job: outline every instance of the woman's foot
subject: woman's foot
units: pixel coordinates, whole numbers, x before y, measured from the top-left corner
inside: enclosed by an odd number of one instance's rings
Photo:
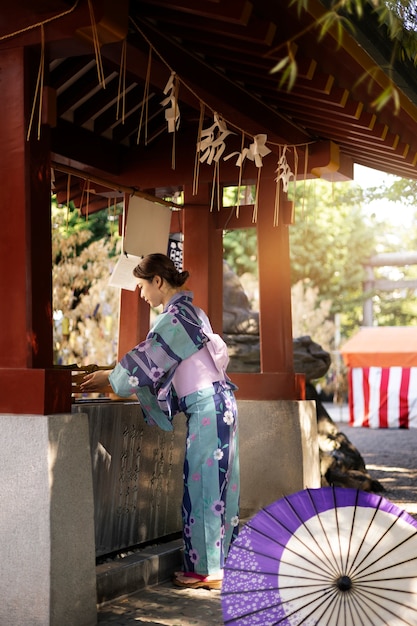
[[[223,573],[222,571],[215,575],[208,575],[204,576],[190,572],[175,572],[173,580],[174,585],[184,588],[190,588],[221,589],[223,577]]]

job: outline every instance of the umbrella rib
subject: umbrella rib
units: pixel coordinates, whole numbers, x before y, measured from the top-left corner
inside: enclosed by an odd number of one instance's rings
[[[229,618],[224,618],[223,624],[225,626],[228,624],[236,624],[236,620],[240,620],[255,615],[259,616],[262,611],[266,609],[269,613],[273,608],[279,608],[282,604],[275,604],[273,605],[269,605],[263,609],[256,608],[248,612],[239,614],[238,616],[234,615]],[[274,625],[271,624],[271,626],[282,623],[282,619],[283,620],[287,619],[286,618],[285,614],[279,621],[274,623]]]
[[[337,600],[337,608],[333,608],[327,621],[327,625],[337,609],[338,613],[337,625],[339,622],[339,618],[341,611],[342,604],[345,608],[344,615],[348,606],[352,621],[355,617],[354,612],[360,621],[360,626],[366,626],[367,622],[363,621],[362,617],[366,618],[369,617],[365,607],[380,619],[383,620],[383,618],[377,609],[382,608],[391,615],[398,617],[398,613],[388,608],[385,596],[377,594],[372,595],[368,593],[367,589],[361,591],[361,596],[357,592],[348,592],[348,594],[331,589],[327,593],[325,587],[319,597],[317,597],[319,590],[310,593],[292,597],[287,601],[282,601],[281,606],[312,596],[316,596],[290,613],[285,614],[289,618],[313,604],[320,601],[320,607],[323,607],[323,602],[328,602],[321,615],[316,615],[314,610],[310,611],[307,615],[303,616],[301,620],[297,622],[297,626],[303,624],[307,619],[313,615],[319,620],[315,623],[322,624],[320,620],[331,606],[331,602]],[[416,608],[393,599],[389,601],[403,608],[406,608],[412,611],[417,612]],[[400,616],[405,626],[416,626],[412,623]],[[278,625],[282,623],[282,619],[278,620],[280,621],[273,623]],[[383,601],[381,602],[376,602],[375,597]],[[373,623],[368,621],[368,625]],[[353,623],[357,624],[356,619]]]
[[[352,623],[357,624],[356,617],[360,620],[360,626],[366,626],[366,622],[363,621],[362,614],[366,619],[367,615],[363,610],[361,603],[356,600],[358,600],[355,593],[351,593],[345,598],[344,603],[348,608]]]
[[[322,548],[306,525],[302,523],[302,524],[307,530],[322,554],[325,560],[319,558],[319,562],[324,566],[320,568],[324,572],[328,572],[334,574],[338,573],[332,562],[328,560],[328,555],[326,555]],[[282,542],[253,526],[252,526],[249,521],[248,526],[251,530],[251,531],[265,538],[288,551],[291,552],[297,556],[300,556],[297,552],[288,547],[287,543]],[[303,554],[303,558],[309,563],[317,567],[317,561],[318,555],[313,551],[309,545],[304,542],[296,535],[292,535],[302,546],[312,554],[315,560],[314,561],[310,560]],[[270,515],[274,520],[278,522],[287,532],[291,534],[291,531],[281,522],[273,516]],[[270,553],[266,554],[259,552],[261,555],[270,557]]]
[[[313,587],[317,587],[322,588],[322,583],[321,586],[317,583],[316,585],[311,584],[309,585],[300,585],[280,586],[280,589],[284,590],[297,589],[301,590],[305,588],[310,589]],[[259,586],[246,590],[244,593],[248,595],[263,592],[267,592],[271,591],[271,587],[266,586],[264,587]],[[240,595],[241,591],[237,590],[235,591],[222,591],[222,596],[235,596]],[[320,589],[315,590],[317,591],[311,591],[311,594],[317,593]]]
[[[301,580],[310,581],[312,580],[315,582],[309,582],[307,586],[319,586],[323,585],[324,580],[320,580],[313,578],[305,576],[294,575],[286,574],[282,575],[281,573],[280,578],[284,577],[287,578],[293,578],[297,580],[297,581]],[[282,589],[300,588],[300,583],[293,585],[288,584],[284,585],[279,584],[279,588]],[[332,584],[333,581],[329,581],[329,584]]]
[[[308,558],[304,555],[302,555],[303,560],[310,565],[317,571],[323,575],[331,576],[338,575],[337,571],[331,569],[327,567],[328,563],[321,560],[313,561]],[[281,558],[280,565],[282,564],[291,566],[301,570],[304,570],[311,573],[311,569],[298,563],[296,565],[290,561],[288,561],[284,558]],[[293,553],[298,558],[300,556],[297,552],[287,547],[285,551]],[[281,573],[278,568],[279,576],[288,576],[284,573]]]
[[[274,626],[280,624],[289,617],[290,617],[299,611],[315,603],[319,602],[322,607],[322,603],[327,601],[330,602],[335,594],[337,590],[333,588],[326,588],[329,590],[322,589],[323,593],[317,598],[311,599],[303,605],[290,613],[287,614],[274,623]],[[309,594],[303,594],[299,596],[293,597],[289,600],[285,600],[278,603],[268,605],[268,609],[283,607],[287,604],[301,599],[305,599],[309,596],[313,595],[317,595],[317,592],[313,592]],[[254,609],[256,610],[240,614],[239,619],[247,617],[251,615],[259,613],[259,609]],[[256,593],[256,590],[247,589],[244,594]],[[239,594],[240,592],[222,593],[222,595],[230,595]],[[228,624],[237,618],[232,618],[232,619],[225,621],[224,624]],[[303,620],[307,619],[307,615]],[[298,624],[302,624],[302,622],[298,622]]]
[[[336,530],[339,549],[339,556],[340,570],[344,572],[344,566],[343,561],[341,541],[341,537],[339,521],[338,510],[336,499],[336,492],[334,487],[332,487],[333,503],[333,508],[335,519]],[[356,499],[355,508],[357,501],[358,495],[356,492]],[[348,554],[349,552],[349,546],[348,548]],[[334,556],[335,560],[337,558]],[[350,539],[349,544],[350,546]],[[321,524],[321,519],[320,522]]]
[[[258,607],[253,610],[245,613],[241,613],[238,617],[239,620],[250,616],[256,614],[258,615],[260,612]],[[293,611],[292,613],[286,614],[277,621],[270,625],[272,626],[278,625],[280,624],[289,617],[291,617],[297,611]],[[287,601],[277,603],[268,605],[268,611],[275,608],[283,608]],[[237,617],[235,616],[231,618],[224,621],[224,624],[234,623]],[[312,600],[301,607],[301,609],[313,603],[319,600]],[[244,594],[249,593],[253,590],[248,590]],[[302,597],[307,597],[305,596],[299,596]],[[230,595],[229,593],[225,595]],[[295,600],[293,598],[291,601]],[[284,613],[286,611],[283,609]]]
[[[416,576],[396,576],[388,578],[387,577],[381,578],[369,578],[369,574],[361,578],[355,577],[354,580],[356,586],[381,589],[381,583],[383,582],[387,583],[387,582],[396,580],[398,581],[402,580],[404,581],[408,580],[408,581],[412,580],[416,578]],[[392,567],[396,567],[397,565],[401,565],[404,563],[397,563],[394,565],[388,566],[372,573],[375,574],[388,571]],[[414,594],[416,592],[405,591],[407,590],[398,589],[398,592],[405,593],[405,592]]]
[[[326,624],[330,624],[331,619],[337,610],[337,619],[336,623],[340,624],[339,620],[340,610],[340,601],[338,595],[340,594],[337,594],[332,597],[329,596],[319,607],[324,609],[320,615],[316,614],[314,616],[315,619],[317,619],[316,623],[321,625],[323,616],[324,617],[329,608],[330,609],[330,613],[327,619]],[[313,614],[311,611],[299,624],[301,624]],[[323,604],[327,604],[323,607]]]
[[[328,568],[318,566],[324,562],[319,559],[312,561],[304,556],[304,559],[308,565],[315,567],[317,573],[328,576],[334,576],[334,573]],[[227,565],[224,567],[230,571],[244,571],[255,574],[277,575],[278,568],[272,572],[268,572],[261,570],[245,570],[240,567],[236,569]],[[285,545],[278,542],[274,542],[282,547],[296,556],[299,556],[298,553]],[[250,547],[239,545],[239,549],[251,554],[252,550]],[[289,562],[282,558],[277,565],[281,563],[295,567],[293,563]],[[297,568],[311,573],[311,569],[298,564]],[[258,555],[265,557],[265,556],[273,560],[270,554],[266,554],[258,550]],[[287,574],[281,574],[281,576],[287,576]],[[237,549],[236,544],[234,549]],[[313,555],[315,554],[310,550]]]
[[[329,556],[325,552],[321,545],[306,523],[306,521],[302,519],[288,498],[284,497],[285,500],[302,526],[304,527],[318,548],[324,559],[323,563],[325,563],[336,575],[338,572],[337,567],[333,566],[335,562],[337,565],[337,560],[322,523],[316,505],[309,489],[305,489],[320,525],[322,532],[326,540],[332,556],[334,560],[334,563],[329,560]],[[305,547],[317,558],[318,555],[314,553],[310,547],[306,545],[295,535],[298,540]],[[281,522],[268,512],[271,517],[279,523]],[[285,529],[289,532],[289,529]]]
[[[338,564],[338,561],[328,537],[327,533],[323,525],[320,515],[313,497],[309,489],[306,489],[308,496],[316,514],[316,517],[319,522],[322,531],[325,538],[331,554],[334,560],[334,564]],[[338,523],[336,511],[335,490],[332,486],[333,500],[334,507],[333,510],[335,511],[336,521],[338,527]],[[322,549],[319,545],[324,557],[327,559],[328,557]],[[338,569],[336,566],[333,570],[338,574]],[[309,530],[311,536],[315,538]]]
[[[339,595],[338,610],[338,614],[337,619],[335,623],[339,625],[346,624],[346,617],[348,613],[351,618],[351,623],[353,623],[357,626],[365,626],[361,616],[357,610],[356,614],[360,621],[359,625],[356,620],[354,621],[353,607],[351,605],[348,594],[340,593]],[[340,620],[340,617],[342,613],[342,607],[343,609],[343,615],[344,619],[342,623]]]
[[[369,576],[369,574],[365,574],[371,567],[385,558],[398,548],[405,544],[409,540],[413,538],[414,539],[416,535],[413,535],[406,538],[402,541],[398,543],[370,563],[365,566],[360,570],[356,570],[355,574],[355,578],[357,578],[364,575],[364,574]],[[372,574],[376,574],[387,570],[416,560],[417,556],[414,556],[407,559],[390,564],[378,569],[371,572]],[[364,563],[362,559],[361,564]]]
[[[340,534],[339,537],[339,545],[342,567],[342,572],[347,570],[350,557],[354,530],[356,518],[356,513],[358,504],[359,496],[359,490],[356,491],[355,503],[353,513],[352,521],[350,529],[350,533],[349,537],[348,548],[346,556],[346,562],[347,563],[343,564],[343,559],[341,546],[340,541]]]
[[[383,616],[378,613],[374,607],[383,609],[391,615],[397,618],[400,618],[406,626],[415,626],[415,622],[411,623],[400,615],[392,610],[389,609],[386,603],[387,601],[387,597],[376,594],[371,595],[362,589],[360,598],[362,603],[379,618],[383,620]],[[392,599],[390,601],[402,608],[406,608],[416,612],[416,609],[410,606]],[[375,597],[380,598],[383,602],[378,602],[374,599]],[[380,623],[384,623],[382,620]]]
[[[328,626],[331,622],[330,621],[337,610],[336,624],[340,624],[340,619],[342,604],[344,604],[344,596],[341,596],[341,594],[337,594],[336,597],[333,607],[329,607],[332,609],[327,620],[327,624]]]
[[[310,601],[299,607],[290,613],[286,614],[285,618],[289,618],[296,614],[300,611],[314,604],[315,603],[320,602],[320,609],[325,601],[329,606],[332,601],[336,591],[335,589],[329,589],[328,593],[322,594],[321,598],[316,598]],[[313,615],[316,610],[317,609],[313,609],[299,621],[297,622],[297,626],[299,626],[304,623],[307,619]],[[305,598],[312,594],[307,594],[307,595],[294,598],[288,601],[281,602],[281,606],[283,606],[289,602],[292,602],[301,598]],[[282,623],[282,619],[281,619],[273,625]],[[323,598],[323,594],[325,597]],[[320,623],[319,621],[316,623]]]
[[[397,517],[379,538],[363,556],[361,560],[357,563],[355,568],[353,568],[353,562],[350,568],[350,575],[352,576],[365,571],[375,563],[402,545],[409,540],[415,538],[417,535],[417,531],[407,537],[398,543],[385,553],[377,558],[362,569],[359,569],[365,561],[377,547],[381,542],[391,531],[400,518]],[[358,550],[358,555],[371,525],[375,518],[377,511],[375,513],[371,520],[365,535]]]
[[[320,588],[314,591],[309,594],[300,595],[299,597],[306,597],[306,595],[312,595],[323,589],[323,583],[324,582],[306,585],[287,585],[278,587],[281,590],[298,589],[300,590],[304,588],[311,589],[312,587],[316,587]],[[250,589],[245,590],[245,594],[249,595],[252,594],[271,590],[271,587],[253,587]],[[241,590],[227,591],[225,590],[221,592],[223,596],[232,596],[241,594]]]
[[[281,547],[285,547],[285,544],[275,539],[259,530],[253,527],[250,527],[251,531],[256,533],[261,536],[266,538]],[[263,552],[257,547],[257,554],[276,560],[275,557],[271,557],[271,552]],[[239,545],[239,549],[244,550],[248,552],[252,552],[253,550],[252,548],[247,546]],[[249,528],[249,522],[247,526]]]
[[[356,570],[354,568],[355,562],[357,561],[360,552],[373,523],[380,507],[382,501],[382,497],[380,495],[378,502],[377,506],[376,506],[371,519],[370,519],[367,527],[365,532],[362,537],[362,539],[356,553],[354,558],[350,566],[350,576],[352,576]],[[370,551],[366,554],[356,567],[359,567],[363,561],[372,551],[375,546],[373,546]],[[351,536],[353,536],[353,527],[351,531]]]
[[[357,619],[360,621],[360,626],[365,626],[373,623],[362,620],[369,617],[367,610],[370,611],[380,619],[383,620],[383,616],[374,608],[382,608],[392,615],[398,617],[397,613],[387,607],[386,602],[386,596],[375,594],[377,598],[381,598],[382,602],[376,602],[375,597],[367,593],[360,595],[356,592],[348,592],[348,594],[338,594],[339,600],[337,604],[338,612],[337,620],[335,623],[340,624],[339,618],[342,604],[344,607],[344,616],[348,610],[353,623],[359,626]],[[406,608],[416,612],[417,610],[412,606],[393,600],[389,600],[402,608]],[[410,626],[414,626],[414,622],[412,623],[400,616],[403,621],[404,625]],[[336,606],[329,615],[329,620],[335,614]],[[319,618],[323,617],[326,611],[324,611]],[[319,620],[317,623],[321,623]]]
[[[286,551],[291,553],[298,557],[299,555],[296,551],[290,548],[286,544],[274,539],[255,528],[251,527],[251,530],[256,533],[273,541],[277,545],[285,549]],[[321,567],[317,564],[317,560],[314,561],[303,555],[303,559],[309,564],[313,566],[322,573],[329,575],[334,575],[335,572],[329,567]],[[261,552],[258,548],[258,555],[274,559],[279,563],[287,563],[284,559],[278,560],[269,553]],[[243,550],[249,553],[252,553],[252,548],[247,546],[239,545],[239,550]],[[299,540],[302,546],[309,550],[313,556],[317,559],[317,555],[303,542]],[[319,559],[318,564],[327,565],[329,564]],[[241,571],[241,568],[234,569],[229,566],[228,569],[235,571]],[[310,572],[311,570],[306,568],[302,568],[302,566],[296,566],[301,569],[305,569]],[[269,573],[267,572],[258,572],[261,573]]]
[[[412,580],[416,578],[416,576],[397,576],[397,577],[386,579],[388,578],[367,578],[363,581],[355,579],[355,586],[367,588],[374,588],[373,584],[378,583],[386,582],[397,580],[397,581],[404,580]],[[396,591],[399,593],[410,593],[414,596],[417,592],[400,589],[392,589],[388,587],[381,586],[381,584],[376,584],[375,588],[380,590],[385,589],[392,591]]]
[[[354,594],[348,596],[344,597],[343,602],[345,609],[345,614],[348,609],[348,611],[350,616],[350,620],[352,624],[357,624],[360,626],[366,626],[362,619],[362,617],[359,613],[359,609],[356,605],[355,598]],[[356,617],[358,618],[360,623],[358,624]]]
[[[370,621],[364,621],[368,616],[362,605],[367,603],[359,601],[362,599],[357,597],[357,594],[350,592],[346,593],[342,592],[337,592],[334,598],[335,602],[334,608],[329,615],[327,622],[327,624],[331,624],[330,620],[337,610],[337,618],[335,623],[341,626],[346,623],[346,614],[349,612],[352,622],[356,626],[371,626]],[[344,616],[344,622],[339,621],[342,613]],[[317,623],[322,624],[319,620]],[[320,619],[325,613],[324,611]]]
[[[401,593],[416,596],[416,593],[411,591],[406,591],[397,589],[385,588],[381,588],[375,587],[372,593],[373,593],[372,598],[376,597],[386,601],[386,597],[377,591],[383,592],[381,591],[389,591],[397,593]],[[402,607],[406,607],[417,614],[417,608],[393,598],[390,598],[389,601]],[[361,588],[361,593],[366,595],[370,595],[369,589],[366,587]]]

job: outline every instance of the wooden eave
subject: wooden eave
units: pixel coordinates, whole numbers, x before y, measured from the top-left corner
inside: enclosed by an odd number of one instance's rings
[[[405,64],[393,68],[401,106],[397,112],[390,103],[379,112],[373,105],[374,100],[389,84],[390,79],[383,69],[391,44],[371,16],[367,16],[366,23],[358,23],[355,35],[345,32],[341,46],[333,29],[319,41],[315,24],[326,8],[319,0],[309,0],[308,9],[298,14],[296,7],[282,1],[250,0],[122,0],[118,4],[107,0],[93,0],[95,17],[101,44],[100,52],[105,88],[99,82],[87,0],[65,1],[14,2],[1,10],[0,48],[24,46],[32,57],[40,52],[41,30],[30,26],[65,12],[63,17],[44,24],[47,64],[46,83],[52,103],[55,98],[56,118],[52,104],[49,110],[53,163],[80,170],[79,188],[89,174],[130,187],[147,189],[157,155],[167,144],[167,124],[161,102],[164,98],[163,90],[172,70],[179,78],[180,125],[175,138],[178,157],[196,144],[201,110],[204,106],[204,128],[212,124],[214,111],[222,116],[236,136],[232,141],[236,144],[244,133],[246,144],[257,134],[266,133],[271,154],[268,158],[276,162],[284,146],[296,149],[300,161],[318,152],[327,142],[329,154],[338,151],[337,163],[310,163],[303,171],[336,180],[348,179],[356,163],[407,178],[417,179],[417,80]],[[271,71],[280,58],[287,53],[286,42],[293,39],[291,49],[298,63],[298,74],[292,91],[279,86],[279,75]],[[190,183],[193,168],[187,175],[178,162],[177,184]],[[144,98],[150,47],[152,51],[148,96]],[[175,181],[175,174],[160,172],[159,186],[165,186],[165,177]],[[141,129],[141,141],[137,143],[140,117],[146,120],[146,128]],[[122,67],[122,44],[126,37],[126,66]],[[132,181],[132,163],[141,164],[136,178]],[[372,72],[375,81],[357,79]],[[64,177],[57,175],[55,180],[65,187]],[[109,197],[103,197],[103,207],[107,206]]]

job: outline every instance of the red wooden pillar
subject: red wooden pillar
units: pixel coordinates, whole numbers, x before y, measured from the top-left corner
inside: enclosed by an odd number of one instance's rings
[[[292,320],[291,309],[290,259],[288,226],[283,224],[282,213],[278,225],[274,225],[275,198],[276,184],[274,180],[266,178],[260,185],[258,201],[259,205],[257,226],[258,240],[258,260],[259,282],[260,316],[261,372],[293,372]]]
[[[290,268],[288,227],[284,222],[283,211],[280,217],[278,225],[274,225],[276,183],[273,174],[266,172],[262,175],[258,196],[257,230],[258,246],[259,299],[261,370],[259,374],[247,374],[233,373],[233,380],[239,387],[238,397],[243,399],[276,400],[294,400],[302,398],[302,380],[294,373],[293,366]],[[285,202],[284,196],[282,202],[284,208]]]
[[[192,195],[190,186],[184,188],[184,268],[190,272],[190,277],[188,286],[194,294],[194,303],[206,311],[215,332],[222,334],[223,302],[223,264],[222,231],[216,227],[215,210],[210,211],[210,190],[207,184],[200,183],[200,188],[197,195]]]
[[[51,247],[49,134],[47,126],[42,126],[41,137],[37,139],[37,115],[30,140],[26,139],[38,68],[36,63],[30,64],[24,49],[14,48],[0,51],[0,86],[3,96],[0,100],[0,213],[3,217],[0,233],[0,412],[44,414],[69,411],[71,407],[71,384],[69,372],[53,370],[52,327],[52,262]]]
[[[150,324],[150,306],[141,298],[137,289],[133,292],[122,288],[121,293],[119,330],[118,351],[118,356],[119,360],[131,349],[146,338]]]

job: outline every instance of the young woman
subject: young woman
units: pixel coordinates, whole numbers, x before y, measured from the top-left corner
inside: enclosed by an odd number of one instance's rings
[[[184,554],[184,571],[175,573],[174,582],[179,587],[194,587],[220,588],[225,560],[230,546],[238,531],[239,489],[238,419],[234,393],[235,387],[226,374],[228,360],[227,347],[219,335],[214,334],[206,314],[193,304],[193,294],[183,288],[189,275],[187,271],[179,272],[170,258],[162,254],[151,254],[144,258],[134,270],[141,296],[153,307],[163,305],[163,312],[158,316],[146,339],[126,354],[111,373],[101,370],[85,376],[81,388],[82,392],[104,391],[110,382],[112,390],[120,396],[137,395],[146,421],[167,430],[172,430],[172,417],[182,411],[187,419],[187,434],[184,467],[184,488],[182,506]]]

